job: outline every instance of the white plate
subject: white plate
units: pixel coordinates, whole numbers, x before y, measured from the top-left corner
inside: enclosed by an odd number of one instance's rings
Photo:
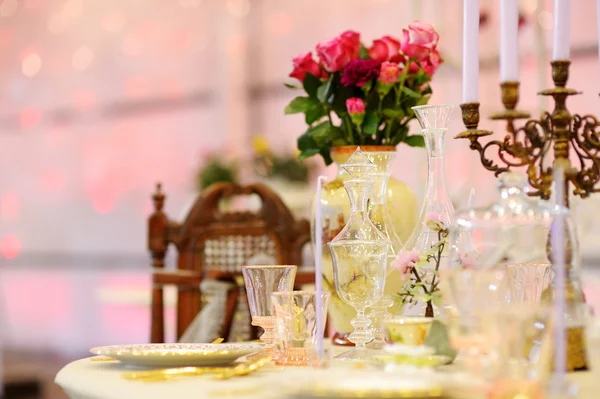
[[[175,367],[198,366],[218,366],[231,364],[239,358],[258,352],[262,349],[261,345],[250,343],[232,343],[212,344],[200,343],[198,344],[142,344],[109,346],[92,348],[90,352],[97,355],[113,357],[125,364],[138,366],[153,367]]]

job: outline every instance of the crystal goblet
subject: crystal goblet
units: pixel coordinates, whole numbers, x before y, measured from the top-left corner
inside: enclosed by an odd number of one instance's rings
[[[242,266],[242,272],[246,289],[250,311],[252,318],[252,325],[262,327],[264,331],[260,338],[265,343],[265,351],[272,354],[276,353],[277,334],[276,331],[276,318],[272,304],[271,293],[279,291],[292,291],[298,266],[290,265],[262,265],[260,266]]]
[[[371,321],[365,315],[365,309],[376,303],[383,295],[386,276],[386,266],[389,247],[389,241],[343,241],[333,241],[329,244],[332,255],[336,290],[341,299],[356,309],[357,314],[351,323],[355,330],[349,335],[348,339],[355,344],[355,349],[337,356],[336,359],[347,360],[364,360],[371,357],[365,345],[372,340],[373,336],[369,328]]]
[[[317,296],[316,292],[298,291],[289,292],[275,292],[271,295],[277,319],[277,326],[281,350],[275,362],[280,365],[303,366],[310,365],[311,349],[316,347],[318,338],[317,313],[320,311],[323,331],[325,326],[328,302],[330,293],[325,292],[321,293],[320,309],[317,309]]]
[[[535,304],[540,303],[542,297],[542,293],[551,285],[552,265],[549,263],[522,263],[506,265],[507,274],[510,291],[511,302]]]

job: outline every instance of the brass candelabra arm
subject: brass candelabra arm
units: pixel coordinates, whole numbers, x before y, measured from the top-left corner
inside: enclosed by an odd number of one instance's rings
[[[554,88],[542,91],[539,95],[552,96],[555,106],[552,112],[544,112],[539,119],[530,119],[521,127],[516,128],[514,124],[516,120],[530,118],[528,113],[516,110],[519,96],[519,83],[510,81],[501,83],[502,102],[506,110],[492,115],[490,119],[507,121],[506,135],[503,140],[493,140],[485,144],[479,143],[479,137],[491,135],[490,131],[478,130],[479,116],[479,103],[469,103],[461,105],[466,130],[455,137],[470,139],[470,148],[479,152],[482,164],[487,169],[494,172],[496,176],[513,168],[525,167],[530,185],[535,189],[529,195],[549,199],[551,194],[552,176],[553,168],[559,166],[565,170],[565,182],[573,184],[573,193],[584,198],[600,189],[595,187],[600,180],[600,123],[595,116],[571,115],[565,105],[568,97],[579,93],[575,90],[567,88],[570,60],[556,60],[551,63]],[[493,159],[485,153],[493,148]],[[576,159],[576,168],[571,163],[571,158]],[[568,194],[564,202],[568,204]]]
[[[571,122],[571,127],[570,144],[577,158],[577,167],[572,167],[567,177],[574,187],[573,194],[578,195],[582,198],[586,198],[592,193],[600,191],[600,188],[595,187],[600,180],[600,124],[596,117],[591,115],[582,116],[578,115],[573,115]]]

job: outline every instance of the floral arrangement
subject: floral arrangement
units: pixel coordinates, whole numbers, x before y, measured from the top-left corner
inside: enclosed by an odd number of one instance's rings
[[[252,144],[255,154],[253,161],[254,169],[257,174],[263,177],[278,177],[291,182],[308,184],[310,171],[308,165],[298,158],[298,154],[277,155],[271,151],[268,141],[262,136],[257,136],[253,139]]]
[[[386,36],[376,40],[368,48],[360,42],[360,33],[347,31],[332,39],[319,43],[316,47],[316,61],[311,52],[302,53],[293,59],[294,68],[289,76],[301,82],[306,95],[295,97],[285,109],[286,114],[303,113],[309,129],[297,139],[301,159],[320,154],[327,164],[331,163],[330,148],[334,146],[351,145],[383,145],[394,146],[400,143],[421,147],[425,145],[422,135],[409,135],[409,122],[416,117],[410,107],[426,104],[432,92],[429,82],[443,61],[437,49],[439,35],[431,25],[420,22],[414,22],[402,31],[402,39]],[[291,88],[300,88],[293,85],[286,85]]]
[[[409,252],[405,251],[401,251],[392,263],[406,280],[404,291],[398,294],[401,307],[410,304],[414,304],[417,302],[426,303],[426,309],[425,316],[430,317],[434,317],[434,311],[433,304],[438,305],[442,302],[439,287],[438,271],[441,263],[442,255],[448,244],[448,227],[442,222],[439,214],[432,212],[426,216],[425,227],[436,233],[438,241],[431,245],[427,251],[420,253],[415,249]],[[434,265],[433,269],[427,265]]]

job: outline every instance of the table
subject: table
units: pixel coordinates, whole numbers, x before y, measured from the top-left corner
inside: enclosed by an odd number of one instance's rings
[[[280,383],[305,377],[312,370],[307,368],[293,367],[263,370],[245,377],[239,377],[224,381],[215,381],[206,376],[181,379],[174,381],[155,383],[148,383],[127,381],[121,378],[121,373],[126,370],[119,362],[96,362],[86,358],[69,364],[62,369],[56,377],[55,381],[66,393],[70,399],[135,399],[139,398],[148,399],[201,399],[233,397],[243,399],[259,399],[281,398],[281,393],[278,387]],[[597,399],[600,392],[600,378],[589,372],[570,373],[568,378],[579,385],[580,389],[579,399]],[[344,368],[339,364],[334,364],[334,368]]]

